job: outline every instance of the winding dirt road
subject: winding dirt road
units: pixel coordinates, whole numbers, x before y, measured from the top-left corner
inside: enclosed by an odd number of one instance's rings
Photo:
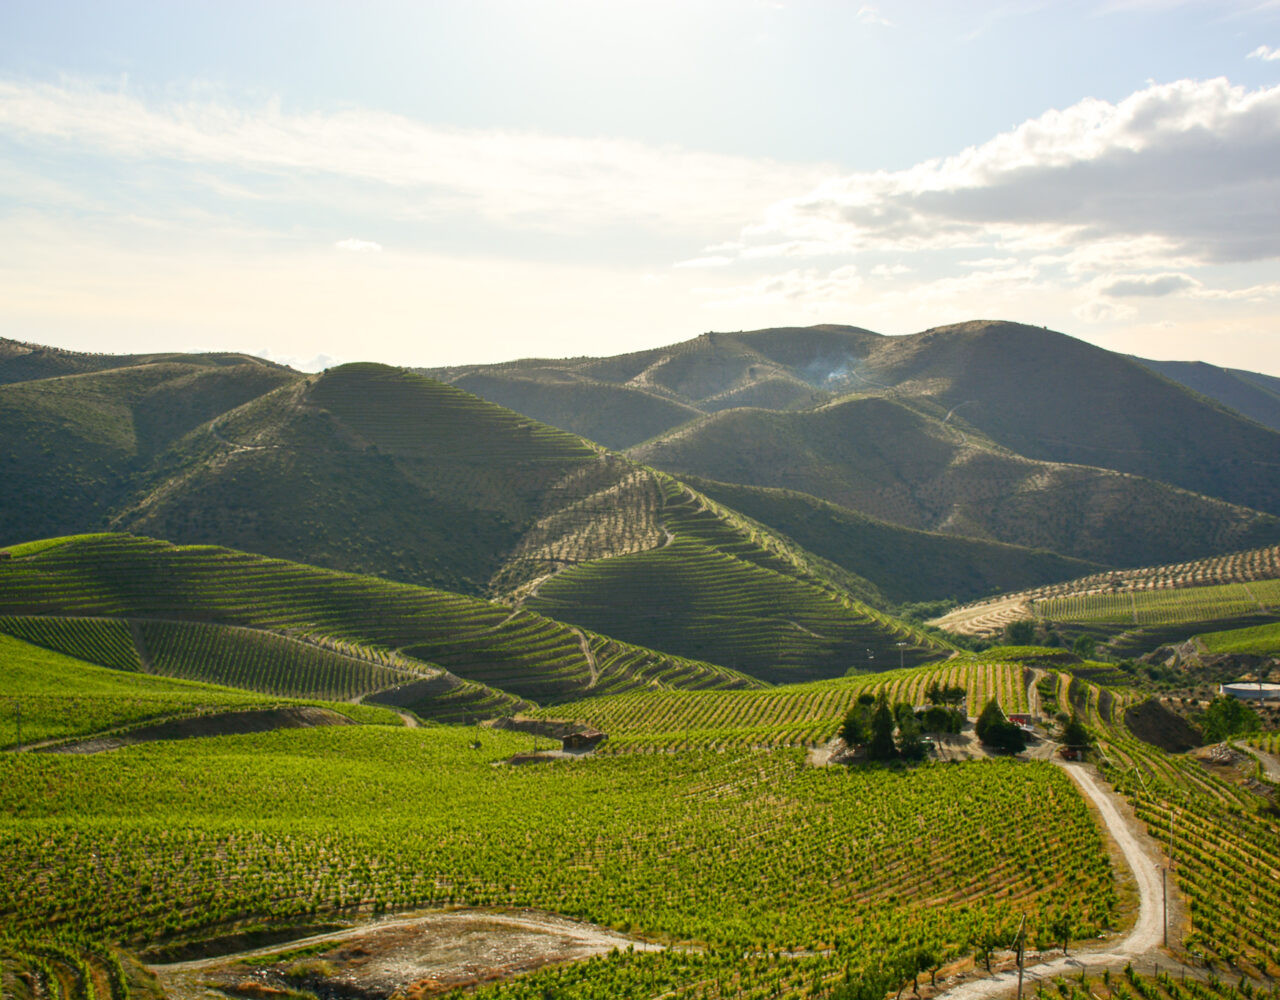
[[[1139,911],[1136,923],[1126,936],[1098,950],[1081,949],[1074,954],[1024,968],[1024,985],[1086,968],[1120,967],[1140,957],[1164,957],[1158,950],[1163,938],[1161,869],[1164,860],[1155,850],[1142,844],[1116,808],[1112,793],[1104,790],[1086,768],[1077,764],[1060,764],[1080,790],[1097,808],[1108,831],[1120,849],[1135,879],[1139,895]],[[939,995],[950,1000],[985,1000],[1003,995],[1016,988],[1019,973],[1014,968],[988,978],[964,983]]]

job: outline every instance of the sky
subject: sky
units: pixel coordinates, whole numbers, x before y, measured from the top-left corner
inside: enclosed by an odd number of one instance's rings
[[[1153,0],[860,2],[825,0],[187,0],[161,3],[0,0],[0,337],[100,352],[227,350],[258,354],[311,370],[355,359],[419,366],[615,353],[669,344],[714,331],[843,322],[894,336],[973,319],[1007,319],[1056,329],[1110,349],[1158,359],[1200,360],[1280,375],[1280,1]]]

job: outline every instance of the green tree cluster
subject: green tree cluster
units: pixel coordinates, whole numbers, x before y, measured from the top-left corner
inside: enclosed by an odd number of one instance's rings
[[[1205,739],[1209,742],[1219,742],[1241,734],[1256,731],[1260,726],[1260,721],[1256,711],[1235,698],[1225,695],[1218,695],[1211,703],[1205,713],[1202,726]]]
[[[862,694],[847,713],[840,729],[840,736],[849,747],[864,746],[869,760],[886,761],[901,758],[912,760],[922,759],[927,754],[927,746],[923,740],[921,724],[910,704],[904,703],[891,707],[885,694],[882,690],[877,698],[867,693]]]
[[[982,743],[993,748],[1010,752],[1020,752],[1026,748],[1026,738],[1021,728],[1007,719],[996,698],[992,697],[985,706],[975,725],[975,730]]]

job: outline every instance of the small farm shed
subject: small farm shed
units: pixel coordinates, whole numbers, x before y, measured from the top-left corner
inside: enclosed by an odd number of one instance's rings
[[[1008,720],[1016,725],[1025,728],[1031,728],[1033,720],[1031,715],[1026,714],[1015,713],[1008,715]]]
[[[12,558],[12,553],[7,550],[0,550],[0,561],[8,560]]]
[[[570,733],[562,737],[562,749],[566,751],[586,751],[594,749],[607,738],[606,734],[594,729],[588,729],[578,732]]]

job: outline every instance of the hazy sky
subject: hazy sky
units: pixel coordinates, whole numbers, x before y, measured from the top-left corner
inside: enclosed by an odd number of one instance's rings
[[[422,0],[418,3],[233,0],[145,3],[0,0],[0,336],[96,351],[227,349],[261,353],[307,367],[360,358],[421,366],[537,355],[609,354],[682,340],[704,332],[837,321],[896,335],[980,317],[1047,325],[1115,350],[1280,372],[1280,2],[823,2],[819,0]]]

